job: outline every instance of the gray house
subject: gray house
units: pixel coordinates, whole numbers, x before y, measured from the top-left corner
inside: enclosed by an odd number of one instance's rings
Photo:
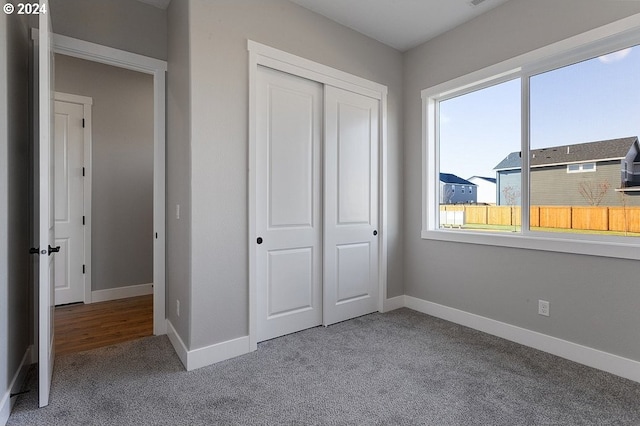
[[[640,187],[640,149],[638,137],[630,137],[570,145],[558,146],[531,150],[530,168],[531,205],[622,205],[622,193],[630,196],[623,202],[632,205],[640,204],[639,192],[635,189]],[[513,152],[508,155],[495,167],[497,183],[497,205],[519,205],[521,190],[521,152]]]
[[[469,181],[452,174],[446,173],[440,173],[440,204],[469,204],[477,202],[477,185]]]

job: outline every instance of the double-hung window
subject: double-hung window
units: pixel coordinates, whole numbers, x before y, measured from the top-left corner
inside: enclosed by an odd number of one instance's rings
[[[422,91],[424,128],[423,191],[423,238],[640,259],[640,249],[640,177],[629,172],[640,160],[640,30],[631,29],[623,33],[593,36],[587,35],[536,51],[492,67]],[[475,177],[483,177],[483,203],[478,203],[471,197],[462,208],[462,225],[454,228],[446,225],[444,212],[454,208],[447,206],[449,198],[442,196],[442,176],[454,176],[461,181]]]

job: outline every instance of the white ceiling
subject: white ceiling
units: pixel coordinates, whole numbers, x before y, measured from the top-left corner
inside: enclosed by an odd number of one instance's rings
[[[483,0],[475,7],[470,0],[289,0],[291,1],[401,51],[405,51],[441,34],[484,13],[509,0]],[[474,0],[474,4],[481,0]]]
[[[138,0],[140,1],[147,4],[157,7],[161,9],[166,9],[168,6],[171,0]]]
[[[401,51],[406,51],[486,12],[509,0],[288,0],[319,14]],[[171,0],[138,0],[166,10]]]

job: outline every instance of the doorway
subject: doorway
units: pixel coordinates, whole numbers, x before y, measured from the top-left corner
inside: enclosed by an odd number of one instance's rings
[[[58,99],[55,104],[56,166],[55,196],[56,244],[62,247],[63,256],[56,256],[56,305],[78,302],[90,303],[103,302],[153,294],[153,210],[154,172],[153,77],[147,74],[69,56],[57,54],[55,60],[56,66],[55,81]],[[76,103],[68,102],[75,96],[59,92],[72,93],[91,100],[91,117],[85,117],[81,107]],[[88,134],[86,143],[76,141],[85,128]],[[88,326],[87,333],[94,332],[89,321],[81,321]],[[83,251],[82,233],[89,237]],[[83,289],[82,281],[86,281],[87,292]],[[55,309],[58,317],[61,307]],[[69,307],[64,311],[76,309]],[[83,198],[89,201],[83,204]]]
[[[153,88],[153,105],[151,109],[153,120],[153,190],[152,194],[153,212],[151,231],[153,258],[152,262],[153,274],[151,282],[137,288],[138,293],[128,294],[134,296],[147,293],[149,288],[148,284],[152,284],[153,304],[153,334],[158,335],[166,333],[165,303],[165,244],[166,238],[165,229],[165,85],[167,62],[100,45],[64,36],[52,34],[52,48],[55,53],[138,72],[151,76]]]

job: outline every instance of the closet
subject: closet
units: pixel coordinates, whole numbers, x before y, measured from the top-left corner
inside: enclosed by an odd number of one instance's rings
[[[379,189],[380,113],[381,101],[357,90],[348,90],[266,67],[257,64],[254,93],[255,135],[255,269],[256,337],[258,342],[319,325],[327,325],[377,311],[379,307]]]

